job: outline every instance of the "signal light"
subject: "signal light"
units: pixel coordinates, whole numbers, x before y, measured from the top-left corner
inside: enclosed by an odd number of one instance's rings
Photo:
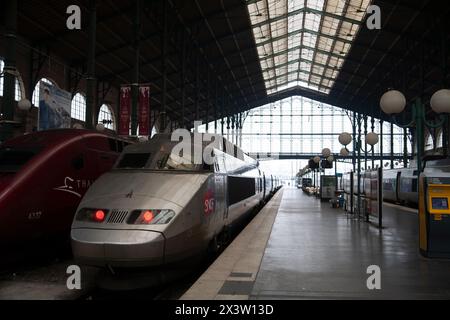
[[[94,219],[97,222],[103,222],[105,218],[105,214],[103,210],[98,210],[95,212]]]

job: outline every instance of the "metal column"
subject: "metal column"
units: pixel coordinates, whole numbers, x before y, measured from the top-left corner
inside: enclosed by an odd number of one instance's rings
[[[390,165],[391,169],[394,169],[394,125],[391,121],[390,126],[390,163],[391,161]]]
[[[140,64],[140,41],[141,19],[141,0],[135,0],[135,4],[136,6],[135,10],[134,29],[134,63],[132,85],[132,97],[131,120],[131,136],[137,136],[138,118],[139,90]]]
[[[5,39],[5,54],[4,77],[4,82],[2,106],[1,105],[2,120],[6,120],[6,124],[4,121],[0,126],[1,131],[0,140],[2,142],[12,137],[13,133],[13,128],[12,124],[7,122],[14,120],[15,96],[15,86],[16,78],[14,74],[16,71],[16,62],[17,18],[17,12],[18,0],[8,0],[5,4],[5,31],[4,35]]]
[[[383,170],[384,166],[384,161],[383,163],[384,156],[384,152],[383,147],[384,141],[383,130],[384,124],[383,120],[380,120],[380,160],[381,166],[380,166]]]
[[[374,158],[375,152],[375,146],[372,146],[372,152],[371,150],[372,158],[372,170],[376,169],[375,168],[375,156]],[[375,132],[375,120],[373,116],[371,118],[371,131],[374,132]]]
[[[195,117],[194,121],[199,121],[200,119],[199,115],[200,95],[200,70],[199,72],[200,65],[199,67],[200,62],[199,59],[200,59],[198,55],[197,54],[196,61],[196,90],[195,109]]]
[[[357,141],[356,131],[357,121],[357,116],[356,112],[353,112],[352,131],[353,135],[353,152],[352,156],[353,172],[357,171],[356,170],[356,159]]]
[[[408,166],[408,139],[407,128],[404,128],[403,137],[403,160],[404,168],[407,168]]]
[[[163,31],[161,36],[162,60],[162,97],[161,99],[162,109],[160,117],[161,117],[160,122],[161,120],[160,131],[165,132],[166,127],[167,115],[166,111],[167,101],[167,69],[166,65],[167,43],[167,23],[168,25],[167,16],[167,2],[163,0]]]
[[[185,79],[186,73],[186,36],[184,32],[182,36],[183,37],[182,44],[182,53],[181,70],[181,74],[180,72],[181,78],[181,122],[180,124],[181,128],[186,128],[185,118],[186,100],[186,83]]]
[[[95,56],[96,40],[97,18],[96,11],[96,0],[89,0],[89,15],[88,46],[88,57],[87,66],[86,87],[86,129],[94,129],[94,119],[99,118],[93,114],[97,112],[97,81],[95,73],[95,66],[96,60]]]
[[[364,165],[365,171],[367,171],[368,165],[367,167],[368,155],[368,151],[367,149],[368,145],[366,139],[365,141],[364,156],[364,160],[365,164]],[[368,133],[368,119],[367,115],[364,115],[363,120],[364,118],[364,137],[366,137]]]
[[[357,205],[358,217],[360,217],[361,211],[361,181],[360,177],[361,173],[361,147],[362,143],[361,139],[362,121],[362,115],[358,113],[358,142],[357,149],[358,157],[357,155],[358,160],[357,169],[357,188],[358,192],[357,199]]]

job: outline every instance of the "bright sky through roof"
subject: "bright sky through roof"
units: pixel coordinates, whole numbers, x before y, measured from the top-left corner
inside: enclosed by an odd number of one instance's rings
[[[371,0],[247,0],[248,8],[266,88],[268,95],[293,87],[300,87],[328,94],[333,86],[357,34]]]

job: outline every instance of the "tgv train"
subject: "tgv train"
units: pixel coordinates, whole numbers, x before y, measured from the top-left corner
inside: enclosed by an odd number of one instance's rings
[[[17,137],[3,143],[0,147],[0,247],[7,250],[16,244],[24,243],[29,245],[37,240],[50,238],[61,235],[69,238],[71,224],[78,205],[86,191],[94,181],[103,173],[111,169],[123,148],[129,143],[95,131],[71,129],[43,131]]]
[[[418,189],[417,191],[418,181],[417,170],[411,169],[394,169],[390,170],[383,170],[383,188],[384,200],[398,203],[416,205],[418,204]]]
[[[172,141],[170,134],[157,134],[150,141],[129,146],[125,149],[112,170],[99,178],[91,187],[81,201],[73,222],[71,234],[74,258],[78,263],[108,268],[112,272],[125,268],[156,267],[174,265],[183,266],[182,261],[189,261],[193,257],[205,255],[209,247],[217,248],[227,231],[248,215],[250,211],[269,198],[280,186],[280,181],[275,177],[260,170],[257,161],[244,154],[242,150],[220,136],[196,133],[191,135],[192,140],[183,152],[179,152],[179,143]],[[207,147],[209,139],[214,139],[215,147]],[[210,161],[205,161],[204,154],[211,155]],[[196,139],[195,135],[200,135],[201,139]]]
[[[417,185],[417,170],[404,168],[400,169],[383,170],[383,199],[386,201],[416,206],[418,202]],[[349,197],[351,188],[351,173],[346,173],[343,178],[344,191],[347,197],[347,201],[350,201]],[[366,188],[368,183],[363,173],[360,177],[360,186],[361,194],[366,194]],[[353,172],[354,195],[358,195],[357,174]]]

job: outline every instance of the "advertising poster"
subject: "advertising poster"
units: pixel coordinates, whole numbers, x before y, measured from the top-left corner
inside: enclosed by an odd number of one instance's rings
[[[139,132],[138,134],[142,136],[148,136],[149,134],[149,103],[150,87],[146,86],[144,86],[139,88],[139,105],[138,114]]]
[[[39,95],[39,113],[38,130],[58,129],[71,127],[71,93],[63,90],[52,84],[40,82]]]
[[[118,134],[126,136],[129,135],[130,118],[131,110],[131,87],[127,86],[123,86],[122,88],[121,86],[120,97],[120,105],[119,126],[119,130]]]

